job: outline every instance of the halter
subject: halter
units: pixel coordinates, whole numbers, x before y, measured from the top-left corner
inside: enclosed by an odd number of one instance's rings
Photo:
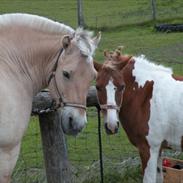
[[[121,98],[119,105],[107,104],[99,104],[101,110],[105,110],[112,109],[116,110],[119,114],[122,103],[122,99]]]
[[[120,108],[121,106],[114,105],[110,104],[112,105],[108,104],[100,104],[100,109],[104,110],[113,109],[117,110],[118,113],[120,110]]]
[[[54,79],[55,87],[59,97],[59,102],[58,109],[59,107],[63,107],[67,106],[79,108],[86,110],[86,106],[81,104],[73,103],[69,102],[65,102],[64,99],[59,90],[58,87],[57,83],[56,78],[55,76],[58,65],[59,58],[61,57],[61,53],[62,54],[64,49],[62,47],[59,52],[58,56],[54,65],[50,76],[48,80],[48,86],[53,78]]]

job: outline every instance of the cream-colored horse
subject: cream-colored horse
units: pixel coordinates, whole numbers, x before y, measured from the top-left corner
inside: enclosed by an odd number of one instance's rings
[[[62,115],[64,123],[62,124],[64,132],[70,134],[77,134],[84,126],[86,122],[86,113],[85,109],[87,92],[91,81],[95,76],[95,71],[93,67],[93,60],[92,56],[101,37],[92,38],[90,33],[78,28],[75,32],[71,27],[39,16],[24,14],[6,14],[0,16],[0,183],[6,183],[10,182],[10,177],[18,157],[22,137],[27,127],[30,116],[32,105],[32,99],[34,95],[44,88],[48,86],[54,99],[58,105],[63,105],[63,111]]]

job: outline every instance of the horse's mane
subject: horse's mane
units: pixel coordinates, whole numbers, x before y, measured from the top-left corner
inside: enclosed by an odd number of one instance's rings
[[[64,24],[51,20],[47,18],[36,15],[27,14],[21,13],[13,13],[11,14],[6,14],[0,15],[0,28],[2,28],[6,26],[21,25],[29,27],[38,30],[45,32],[44,31],[52,33],[57,33],[70,34],[74,32],[74,30],[70,27]]]
[[[137,62],[140,67],[138,68],[140,68],[147,71],[159,71],[164,73],[173,74],[173,72],[171,68],[163,66],[164,65],[159,65],[150,61],[143,55],[137,57],[133,57],[135,61],[136,62]]]
[[[129,55],[123,55],[121,52],[121,51],[123,47],[119,47],[114,51],[109,51],[111,52],[105,51],[104,54],[106,58],[107,56],[107,61],[104,62],[103,67],[106,68],[114,70],[118,70],[120,64],[127,62],[131,60],[134,60],[137,64],[138,62],[139,67],[137,67],[141,70],[150,71],[159,71],[164,73],[173,74],[173,72],[171,68],[165,67],[161,65],[159,65],[150,61],[143,55],[137,57],[133,57]]]
[[[87,56],[93,55],[95,48],[95,47],[92,42],[92,37],[93,33],[88,31],[84,30],[81,28],[76,29],[76,31],[72,28],[64,24],[51,20],[47,18],[36,15],[26,14],[18,13],[15,13],[11,14],[6,14],[0,15],[0,29],[7,26],[12,26],[17,25],[22,26],[26,26],[31,28],[37,30],[50,33],[61,34],[63,35],[68,34],[72,36],[76,41],[78,46],[83,54]]]

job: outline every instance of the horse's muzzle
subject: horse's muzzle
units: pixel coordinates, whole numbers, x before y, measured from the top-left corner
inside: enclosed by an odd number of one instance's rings
[[[66,134],[75,136],[79,134],[77,133],[80,133],[84,127],[86,123],[86,117],[85,115],[81,115],[78,111],[77,109],[73,109],[72,107],[68,107],[71,108],[69,112],[68,110],[70,109],[63,109],[61,116],[61,121],[63,132]]]
[[[117,122],[117,126],[112,129],[109,129],[107,123],[105,123],[104,127],[105,126],[106,133],[109,135],[110,135],[118,133],[119,126],[119,122]]]

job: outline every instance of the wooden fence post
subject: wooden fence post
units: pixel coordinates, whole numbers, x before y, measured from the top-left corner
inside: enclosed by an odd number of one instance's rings
[[[50,96],[49,92],[42,92],[40,93],[34,97],[33,101],[32,114],[35,115],[39,115],[40,128],[42,139],[42,143],[44,155],[46,174],[47,179],[47,183],[73,183],[70,164],[68,159],[67,150],[64,133],[63,133],[61,125],[61,114],[60,110],[51,112],[49,112],[45,109],[52,109],[53,100]],[[93,106],[97,107],[99,106],[95,88],[93,85],[88,92],[87,101],[87,106]],[[47,111],[47,113],[45,112],[43,111]]]
[[[152,19],[155,20],[156,20],[156,0],[151,0],[152,14]]]
[[[77,7],[78,21],[78,26],[81,27],[85,27],[84,17],[83,10],[83,4],[82,0],[77,0]]]
[[[40,127],[42,139],[43,148],[45,163],[46,172],[47,180],[48,183],[70,183],[72,182],[71,177],[70,165],[68,159],[67,150],[66,146],[64,133],[63,133],[61,125],[60,111],[54,111],[56,112],[44,113],[39,115]]]

